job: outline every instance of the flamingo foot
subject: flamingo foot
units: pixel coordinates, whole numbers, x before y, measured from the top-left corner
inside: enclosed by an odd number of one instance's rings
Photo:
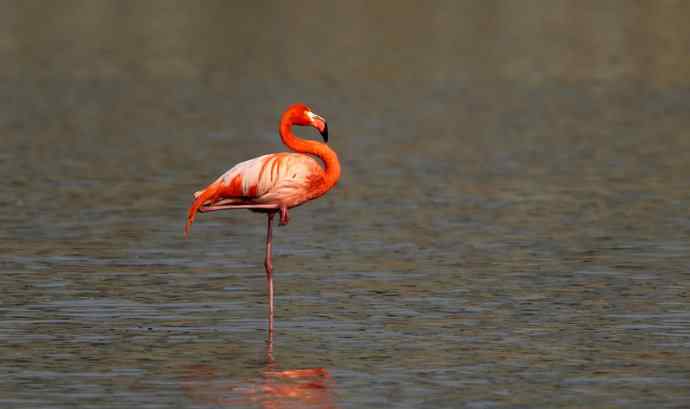
[[[288,224],[289,221],[288,210],[286,207],[280,207],[280,220],[279,225],[283,226]]]

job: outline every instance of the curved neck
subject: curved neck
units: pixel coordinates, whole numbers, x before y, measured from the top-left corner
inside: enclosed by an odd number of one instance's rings
[[[316,141],[301,139],[292,132],[292,121],[288,118],[283,117],[281,120],[279,130],[282,142],[289,148],[295,152],[309,154],[319,157],[324,162],[325,178],[325,188],[324,192],[328,190],[336,183],[340,176],[341,171],[339,161],[336,153],[327,144]]]

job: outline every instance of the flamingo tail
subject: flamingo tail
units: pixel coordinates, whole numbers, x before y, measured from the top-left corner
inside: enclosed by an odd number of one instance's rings
[[[185,238],[188,238],[191,226],[194,221],[196,214],[203,204],[209,201],[213,202],[216,200],[220,192],[221,182],[221,178],[208,186],[203,190],[195,192],[194,195],[195,199],[188,211],[187,219],[184,230],[185,234]]]

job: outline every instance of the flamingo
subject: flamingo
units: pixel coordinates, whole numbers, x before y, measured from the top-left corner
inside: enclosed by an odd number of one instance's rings
[[[298,103],[290,106],[280,117],[279,132],[282,142],[295,153],[287,152],[268,154],[237,164],[205,188],[194,193],[194,201],[189,209],[185,229],[185,238],[188,234],[197,212],[201,213],[229,209],[247,209],[267,215],[267,225],[266,248],[264,265],[267,277],[268,309],[268,326],[269,334],[273,333],[274,299],[272,252],[272,222],[276,212],[280,214],[279,225],[285,225],[289,223],[288,210],[322,196],[334,187],[340,177],[341,169],[337,154],[328,145],[328,131],[326,119],[314,113],[306,104]],[[315,127],[319,131],[325,143],[298,138],[292,131],[292,125]],[[323,167],[315,160],[311,155],[316,156],[323,161]]]

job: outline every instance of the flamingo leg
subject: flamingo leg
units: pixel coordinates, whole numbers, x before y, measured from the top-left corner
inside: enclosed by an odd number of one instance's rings
[[[269,302],[268,307],[268,326],[270,339],[272,340],[274,311],[274,292],[272,272],[273,272],[272,261],[272,222],[275,212],[267,212],[267,233],[266,246],[265,265],[267,276],[267,286]]]
[[[282,205],[279,209],[280,213],[280,220],[279,224],[282,226],[283,225],[287,225],[289,221],[288,211],[287,207],[283,206]]]
[[[266,339],[266,362],[269,370],[273,370],[274,362],[275,362],[273,356],[273,333],[269,332]]]

